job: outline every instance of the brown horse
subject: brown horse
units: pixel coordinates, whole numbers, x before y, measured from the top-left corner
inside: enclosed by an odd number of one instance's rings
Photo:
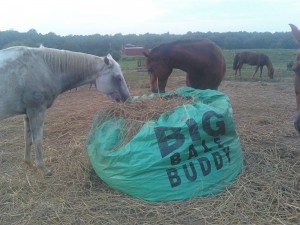
[[[146,61],[147,69],[150,75],[150,83],[152,92],[165,92],[165,88],[167,83],[168,78],[172,72],[173,68],[180,69],[186,72],[186,85],[198,89],[218,89],[219,86],[226,72],[226,63],[221,49],[213,42],[207,39],[199,39],[197,40],[184,40],[163,44],[151,50],[150,54],[144,53],[147,59]]]
[[[260,67],[260,76],[261,78],[263,68],[265,65],[268,69],[268,76],[272,79],[273,79],[274,69],[272,65],[271,61],[267,55],[260,53],[256,53],[244,51],[243,52],[237,53],[234,58],[233,69],[234,71],[235,69],[235,78],[238,70],[239,72],[239,76],[241,76],[241,69],[243,65],[243,64],[247,64],[251,65],[256,66],[255,72],[254,73],[252,77],[254,77]]]
[[[296,95],[297,113],[296,120],[295,118],[294,125],[295,127],[298,132],[300,133],[300,50],[299,50],[296,57],[295,61],[292,68],[296,75],[295,77],[294,84],[295,91]],[[295,25],[291,24],[290,23],[291,30],[292,28],[292,33],[298,43],[300,44],[300,32],[298,28]]]

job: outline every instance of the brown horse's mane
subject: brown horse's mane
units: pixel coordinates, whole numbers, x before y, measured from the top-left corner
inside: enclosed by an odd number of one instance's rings
[[[45,62],[53,72],[57,73],[72,72],[83,72],[90,73],[94,71],[94,67],[92,65],[91,67],[91,62],[95,62],[95,58],[101,58],[99,57],[83,53],[69,51],[65,50],[61,50],[42,47],[41,47],[37,49],[42,52],[42,55]]]

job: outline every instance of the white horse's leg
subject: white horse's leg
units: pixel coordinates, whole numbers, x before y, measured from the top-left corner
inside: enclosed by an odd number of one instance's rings
[[[45,165],[43,160],[42,149],[43,131],[45,114],[46,112],[46,108],[35,108],[27,110],[27,114],[29,118],[30,127],[32,135],[33,143],[34,143],[36,147],[35,162],[38,168],[42,169],[45,175],[48,176],[52,174],[51,170],[48,169]]]
[[[26,163],[30,166],[32,166],[31,157],[31,152],[32,140],[32,136],[29,121],[29,119],[27,115],[25,115],[24,118],[24,130],[25,148],[24,159],[25,163]]]

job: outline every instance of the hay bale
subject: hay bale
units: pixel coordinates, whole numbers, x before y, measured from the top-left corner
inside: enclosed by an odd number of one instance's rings
[[[100,111],[94,122],[88,138],[87,147],[91,163],[99,177],[105,181],[109,186],[133,196],[151,201],[163,201],[183,199],[217,193],[233,182],[241,170],[242,166],[242,156],[239,138],[236,132],[230,102],[227,96],[217,91],[211,90],[198,90],[186,87],[172,93],[168,93],[161,97],[154,95],[147,97],[139,97],[133,102],[129,104],[114,104],[104,110]],[[156,185],[149,185],[154,181]]]
[[[93,128],[98,128],[102,123],[110,119],[115,118],[123,118],[125,121],[121,128],[118,138],[121,142],[112,149],[113,150],[118,149],[129,142],[138,132],[143,125],[150,122],[152,120],[156,120],[161,114],[168,113],[172,113],[175,109],[177,107],[195,102],[194,98],[188,98],[174,94],[172,95],[162,96],[158,96],[154,98],[139,98],[135,101],[123,103],[111,102],[104,110],[100,111],[98,116],[95,120],[96,126]]]

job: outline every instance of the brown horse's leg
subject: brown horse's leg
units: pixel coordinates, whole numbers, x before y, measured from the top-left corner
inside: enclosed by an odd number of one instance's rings
[[[261,79],[262,75],[263,66],[260,66],[260,77]]]
[[[259,66],[256,66],[255,72],[254,73],[252,77],[253,79],[258,70]]]
[[[297,113],[294,123],[295,128],[298,132],[299,134],[300,132],[300,76],[296,74],[294,82],[294,86],[296,97]]]
[[[243,64],[240,64],[238,68],[239,72],[239,76],[241,77],[241,71]]]

